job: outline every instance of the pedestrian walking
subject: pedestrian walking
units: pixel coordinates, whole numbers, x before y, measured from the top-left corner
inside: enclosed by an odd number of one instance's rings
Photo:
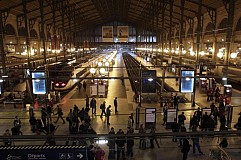
[[[186,115],[185,117],[184,112],[181,112],[183,113],[179,115],[178,118],[178,123],[181,124],[179,125],[184,124],[185,119],[186,121]]]
[[[103,149],[98,146],[96,149],[95,156],[95,160],[104,160],[105,153]]]
[[[31,124],[31,129],[32,133],[35,133],[36,129],[37,120],[36,119],[34,114],[33,113],[29,120],[30,126]]]
[[[115,113],[119,112],[118,111],[117,107],[118,107],[117,97],[115,97],[114,101]]]
[[[139,149],[146,149],[146,141],[145,137],[140,137],[139,145]],[[139,129],[139,133],[142,134],[142,133],[146,133],[146,131],[144,127],[143,128],[143,124],[141,124]]]
[[[181,151],[183,154],[183,160],[187,160],[188,154],[190,150],[190,146],[189,142],[187,138],[183,138],[183,145]]]
[[[100,105],[101,113],[100,117],[103,118],[103,115],[107,116],[106,115],[106,111],[105,113],[106,108],[105,104],[107,103],[105,101]]]
[[[199,137],[194,137],[196,138],[192,138],[193,144],[193,154],[195,154],[195,150],[197,147],[199,154],[204,155],[204,154],[201,149],[199,141]]]
[[[89,112],[90,108],[89,110],[89,97],[86,93],[86,100],[85,98],[86,102],[86,110],[85,108],[86,112]]]
[[[58,105],[57,106],[57,113],[54,115],[58,115],[58,116],[55,122],[53,123],[57,123],[60,117],[62,120],[64,125],[65,123],[65,121],[62,116],[63,116],[63,112],[61,107]]]
[[[77,84],[78,90],[80,92],[82,87],[82,83],[80,82]]]
[[[95,114],[96,114],[96,102],[95,98],[92,98],[90,102],[90,106],[92,109],[92,115]]]
[[[163,120],[163,124],[161,125],[165,125],[167,120],[167,107],[168,106],[164,105],[163,110],[163,116],[164,114]]]
[[[44,105],[41,109],[41,119],[45,128],[46,125],[48,124],[46,123],[48,115],[46,111],[46,107],[45,109]]]
[[[110,125],[109,119],[111,114],[111,105],[109,105],[106,110],[106,115],[107,121],[107,125]]]

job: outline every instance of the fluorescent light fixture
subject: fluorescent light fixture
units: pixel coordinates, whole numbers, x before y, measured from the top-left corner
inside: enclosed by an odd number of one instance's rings
[[[8,76],[7,75],[3,75],[2,78],[7,78]]]
[[[0,79],[0,83],[4,82],[2,81],[4,80]]]
[[[148,78],[148,81],[151,82],[153,81],[153,78]]]
[[[225,81],[228,79],[225,77],[223,77],[222,80]]]

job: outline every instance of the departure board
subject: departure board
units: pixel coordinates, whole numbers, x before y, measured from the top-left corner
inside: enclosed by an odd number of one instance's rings
[[[32,72],[32,83],[33,93],[36,94],[46,94],[46,86],[45,77],[45,73],[43,72]]]
[[[183,93],[192,93],[194,90],[195,80],[194,78],[195,74],[195,70],[181,70],[181,78],[182,76],[180,83],[180,92]]]

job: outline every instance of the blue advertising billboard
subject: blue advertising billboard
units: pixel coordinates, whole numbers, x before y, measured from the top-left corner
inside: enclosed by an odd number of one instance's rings
[[[32,72],[32,83],[33,93],[36,94],[46,94],[46,86],[45,77],[45,73],[43,72]]]
[[[182,76],[180,83],[180,92],[183,93],[190,93],[194,92],[195,79],[194,78],[195,74],[195,70],[181,70],[181,78]]]

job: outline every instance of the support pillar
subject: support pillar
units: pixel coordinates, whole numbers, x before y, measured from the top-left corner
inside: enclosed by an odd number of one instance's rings
[[[230,52],[230,47],[232,40],[233,36],[232,35],[233,29],[232,31],[234,18],[235,8],[235,2],[234,0],[230,0],[229,2],[228,9],[228,19],[226,36],[225,51],[225,57],[224,62],[225,68],[224,66],[223,76],[226,77],[226,80],[223,80],[223,83],[224,85],[227,84],[227,80],[228,72],[227,74],[228,69],[230,54],[231,50]]]

